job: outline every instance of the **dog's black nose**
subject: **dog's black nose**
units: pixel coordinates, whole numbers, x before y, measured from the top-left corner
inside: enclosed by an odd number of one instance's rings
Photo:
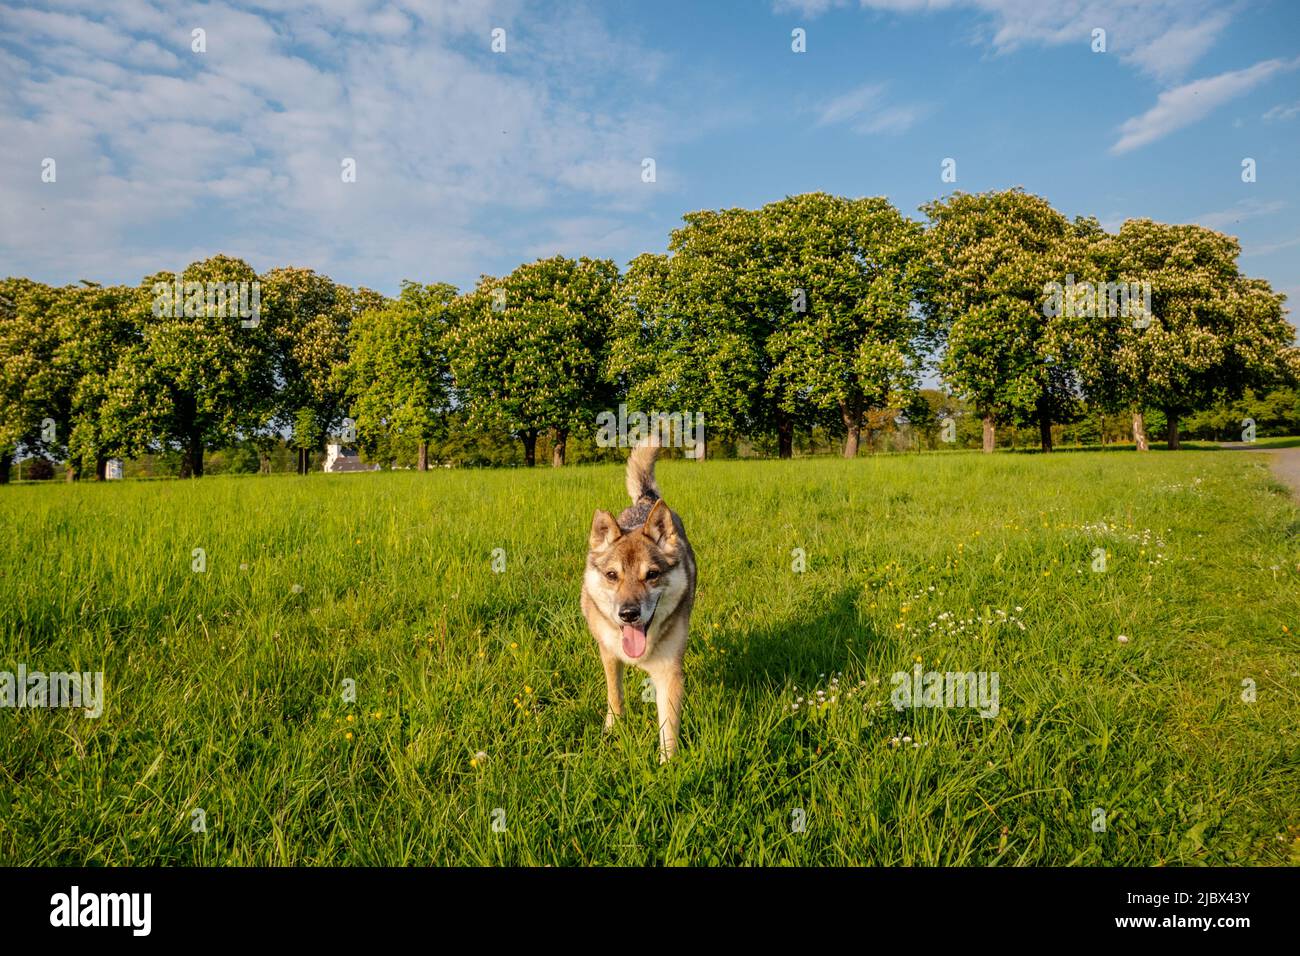
[[[640,616],[640,609],[639,605],[626,605],[621,607],[618,612],[618,616],[624,623],[631,624],[636,622]]]

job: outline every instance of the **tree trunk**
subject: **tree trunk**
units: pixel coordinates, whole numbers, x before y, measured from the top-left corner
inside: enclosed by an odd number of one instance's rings
[[[191,423],[186,433],[187,437],[182,452],[179,478],[198,478],[203,476],[203,464],[204,450],[201,431],[196,424]]]
[[[859,449],[860,437],[860,412],[842,403],[841,408],[842,418],[846,428],[846,435],[843,452],[843,458],[852,459],[857,457]]]
[[[204,475],[204,446],[200,435],[196,430],[191,436],[189,444],[188,455],[190,465],[191,477],[200,478]]]
[[[783,412],[778,412],[777,428],[778,434],[778,453],[780,459],[791,459],[793,455],[793,422],[789,415]]]
[[[418,456],[418,470],[423,472],[428,470],[428,441],[421,441],[419,445]]]
[[[1136,450],[1144,452],[1149,450],[1149,443],[1145,423],[1144,412],[1139,409],[1133,411],[1133,420],[1132,424],[1133,434]]]
[[[537,436],[537,432],[534,428],[522,432],[522,439],[524,447],[526,467],[535,467],[535,452]]]
[[[982,419],[983,429],[982,449],[984,453],[993,453],[995,446],[995,426],[994,419],[992,414],[985,414]]]
[[[1171,413],[1167,413],[1167,441],[1169,450],[1180,450],[1181,446],[1179,437],[1178,418],[1176,414]]]
[[[553,448],[552,463],[553,467],[560,467],[564,466],[566,459],[566,449],[568,432],[567,429],[553,429]]]
[[[0,485],[7,484],[10,482],[13,461],[12,452],[8,450],[0,451]]]
[[[106,480],[106,474],[108,459],[102,456],[97,455],[95,462],[95,481],[102,481]]]
[[[259,451],[259,474],[269,474],[271,465],[270,456],[267,452]]]
[[[1050,412],[1048,404],[1044,399],[1040,398],[1038,404],[1038,419],[1041,449],[1045,453],[1051,453],[1053,449]]]
[[[69,483],[78,481],[80,477],[80,460],[74,460],[70,458],[66,464],[65,477],[65,481]]]

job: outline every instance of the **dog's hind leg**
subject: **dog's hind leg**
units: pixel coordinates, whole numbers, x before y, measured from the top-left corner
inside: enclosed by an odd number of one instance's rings
[[[623,716],[623,663],[615,656],[605,651],[602,646],[601,654],[604,667],[607,686],[607,711],[604,723],[604,729],[608,731],[612,728],[617,718]]]

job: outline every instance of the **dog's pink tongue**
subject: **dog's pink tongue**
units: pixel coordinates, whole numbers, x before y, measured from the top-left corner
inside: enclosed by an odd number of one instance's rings
[[[644,654],[646,646],[646,632],[643,628],[639,628],[628,625],[624,625],[622,629],[622,647],[629,658],[638,658]]]

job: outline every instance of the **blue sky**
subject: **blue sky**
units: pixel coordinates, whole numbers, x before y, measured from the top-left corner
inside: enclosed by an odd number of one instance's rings
[[[52,282],[127,282],[219,252],[242,256],[258,269],[295,264],[394,294],[403,278],[470,284],[550,253],[628,258],[663,248],[682,213],[693,209],[757,205],[805,190],[888,197],[905,213],[947,192],[1025,186],[1070,215],[1093,214],[1112,230],[1130,216],[1203,223],[1241,237],[1245,270],[1300,298],[1300,4],[1287,0],[1203,3],[1198,0],[787,0],[605,3],[329,0],[199,3],[152,0],[48,0],[40,4],[0,2],[0,271]],[[957,183],[940,182],[940,163],[956,159]],[[340,181],[343,158],[356,159],[357,182]],[[1242,182],[1241,162],[1255,159],[1258,180]],[[56,182],[40,181],[45,158],[56,160]],[[806,53],[790,49],[795,28],[806,30]],[[642,182],[642,160],[655,159],[656,182]],[[1106,29],[1106,52],[1091,50],[1095,28]],[[195,28],[205,30],[206,53],[191,50]],[[505,30],[505,53],[490,49],[495,28]]]

